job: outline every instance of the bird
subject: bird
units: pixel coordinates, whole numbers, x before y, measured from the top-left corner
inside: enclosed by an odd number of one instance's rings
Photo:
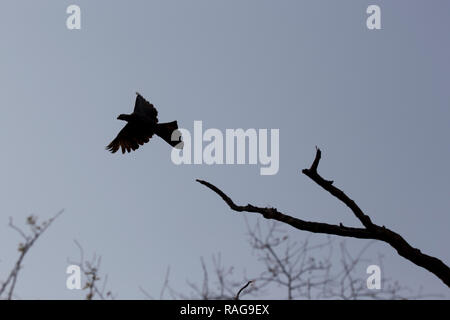
[[[116,119],[128,122],[106,148],[106,149],[112,153],[116,152],[121,148],[122,153],[134,151],[138,149],[140,145],[147,143],[152,137],[155,134],[160,137],[174,148],[181,149],[183,148],[183,142],[181,139],[181,134],[178,129],[177,121],[174,121],[166,123],[158,123],[158,112],[154,106],[154,105],[147,101],[140,93],[136,92],[136,97],[134,111],[130,114],[120,114]],[[172,140],[172,135],[174,136],[174,140]],[[175,130],[177,133],[173,134]]]

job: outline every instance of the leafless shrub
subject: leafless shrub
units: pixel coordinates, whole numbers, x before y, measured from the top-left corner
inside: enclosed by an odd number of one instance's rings
[[[100,275],[101,256],[99,256],[94,253],[91,260],[85,260],[84,255],[84,251],[82,247],[78,241],[74,240],[75,245],[78,247],[80,254],[79,260],[76,262],[69,261],[69,263],[74,264],[79,266],[81,271],[85,279],[84,283],[81,288],[87,292],[86,296],[86,300],[92,300],[96,298],[96,297],[101,300],[110,299],[114,299],[115,297],[112,292],[106,289],[108,278],[106,274],[102,283],[100,283],[101,279],[99,273]]]
[[[375,262],[366,258],[365,254],[374,241],[370,242],[354,255],[350,254],[344,241],[340,242],[336,251],[336,242],[329,236],[321,243],[311,241],[311,235],[300,242],[291,240],[287,232],[280,227],[280,223],[270,222],[263,228],[258,221],[252,228],[247,222],[248,236],[248,242],[256,258],[263,268],[258,274],[250,278],[245,274],[237,280],[234,274],[235,267],[225,267],[219,254],[213,255],[211,260],[212,268],[208,268],[203,258],[200,259],[203,277],[201,283],[186,281],[191,292],[187,294],[182,293],[170,288],[167,273],[162,292],[167,291],[172,298],[209,300],[210,299],[238,299],[243,296],[255,298],[300,299],[413,299],[439,297],[439,295],[426,295],[419,291],[415,293],[405,286],[400,285],[397,281],[381,277],[382,289],[368,289],[365,276],[357,276],[357,270],[362,264],[367,265]],[[337,251],[340,256],[340,264],[332,263],[332,257]],[[376,264],[382,266],[382,256],[379,255]]]
[[[13,298],[15,288],[20,270],[21,270],[23,261],[26,255],[36,242],[40,236],[44,233],[53,222],[57,218],[64,212],[60,211],[53,217],[41,223],[38,223],[38,218],[33,215],[28,216],[26,220],[26,224],[29,229],[28,233],[13,223],[13,220],[10,216],[9,226],[19,234],[22,238],[24,242],[20,242],[18,248],[19,256],[5,281],[2,282],[0,286],[0,298],[4,298],[10,300]]]

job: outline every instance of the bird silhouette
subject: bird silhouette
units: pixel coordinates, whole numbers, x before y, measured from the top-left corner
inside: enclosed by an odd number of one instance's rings
[[[146,144],[155,133],[174,148],[183,149],[183,143],[181,139],[181,133],[177,130],[178,128],[177,121],[174,121],[166,123],[158,123],[158,112],[154,106],[146,100],[143,96],[136,92],[137,96],[136,98],[134,111],[130,114],[120,114],[116,119],[126,121],[127,123],[118,134],[114,140],[105,148],[114,154],[116,152],[121,148],[123,154],[138,149],[140,145]],[[178,131],[178,133],[174,135],[175,141],[172,141],[172,135],[174,131]]]

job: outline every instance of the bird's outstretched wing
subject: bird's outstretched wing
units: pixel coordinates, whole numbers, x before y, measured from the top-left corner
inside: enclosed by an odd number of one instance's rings
[[[149,102],[141,95],[137,92],[136,93],[137,95],[135,103],[134,113],[145,115],[156,122],[158,122],[158,121],[157,117],[158,113],[154,105]]]
[[[105,148],[113,153],[117,152],[121,147],[122,153],[129,152],[133,151],[139,148],[139,145],[143,145],[144,143],[148,142],[153,135],[153,133],[143,131],[139,127],[129,123],[128,122],[118,134],[116,138]]]

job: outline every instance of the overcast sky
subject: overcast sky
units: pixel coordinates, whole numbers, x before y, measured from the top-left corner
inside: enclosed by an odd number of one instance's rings
[[[144,298],[139,286],[158,297],[167,266],[171,266],[171,287],[187,292],[186,279],[201,281],[200,258],[220,252],[226,264],[235,266],[238,276],[244,268],[249,276],[261,269],[246,242],[244,214],[233,213],[219,197],[194,181],[200,177],[222,188],[239,203],[274,207],[305,220],[361,226],[348,209],[300,172],[313,161],[316,144],[324,151],[319,171],[348,193],[374,221],[399,233],[414,246],[449,263],[450,153],[450,78],[449,1],[277,1],[271,0],[193,1],[33,1],[3,0],[0,12],[0,146],[0,279],[4,280],[16,258],[19,236],[7,226],[10,215],[19,226],[32,213],[45,220],[64,208],[65,212],[27,254],[17,285],[17,298],[79,299],[84,293],[66,289],[68,259],[77,260],[79,251],[72,240],[78,240],[89,257],[94,251],[102,256],[102,272],[108,274],[110,288],[120,298]],[[261,176],[258,165],[174,165],[170,159],[170,146],[158,137],[131,154],[111,154],[104,149],[124,124],[115,117],[133,110],[136,90],[158,107],[160,122],[177,120],[180,127],[192,130],[194,120],[202,120],[204,129],[263,128],[280,129],[280,167],[277,175]],[[384,255],[383,275],[412,288],[449,297],[448,288],[431,273],[398,256],[393,248],[381,243],[372,246],[368,258]],[[366,7],[371,4],[380,5],[382,30],[366,29]],[[66,29],[66,7],[73,3],[81,7],[81,30]],[[348,238],[349,249],[357,250],[368,242]],[[292,238],[301,241],[308,233],[287,228]],[[316,234],[317,242],[326,238]],[[248,213],[250,223],[257,221]]]

